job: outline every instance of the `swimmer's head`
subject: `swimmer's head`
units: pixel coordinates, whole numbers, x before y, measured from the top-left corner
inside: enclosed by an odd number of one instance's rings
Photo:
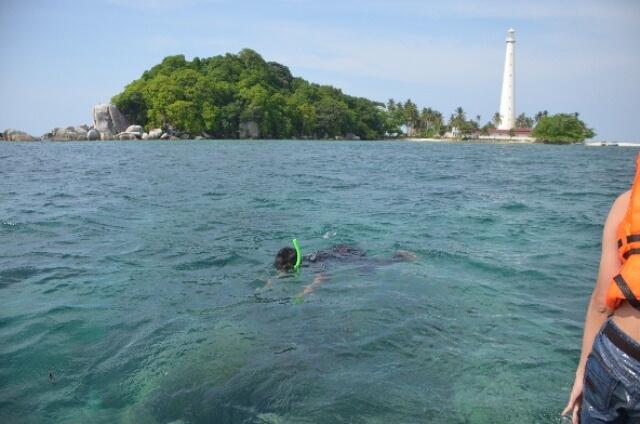
[[[274,267],[279,270],[286,271],[293,270],[296,263],[297,257],[296,250],[291,247],[285,247],[280,249],[276,256],[274,263]]]

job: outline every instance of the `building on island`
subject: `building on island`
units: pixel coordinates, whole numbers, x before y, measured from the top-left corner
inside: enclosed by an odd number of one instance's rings
[[[454,126],[450,128],[452,129],[451,130],[446,132],[443,137],[446,139],[457,139],[461,137],[461,134],[459,128],[455,126]]]

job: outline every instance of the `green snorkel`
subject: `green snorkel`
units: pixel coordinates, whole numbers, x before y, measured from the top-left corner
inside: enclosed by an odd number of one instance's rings
[[[302,258],[301,251],[298,241],[294,238],[292,241],[293,246],[296,252],[296,262],[293,268],[294,272],[298,272],[300,268]]]

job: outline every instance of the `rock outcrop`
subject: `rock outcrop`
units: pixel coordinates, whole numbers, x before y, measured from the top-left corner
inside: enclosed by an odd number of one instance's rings
[[[239,137],[242,138],[253,138],[251,139],[259,138],[260,134],[258,125],[256,121],[246,121],[240,123],[239,128]]]
[[[156,128],[149,131],[148,136],[149,134],[149,139],[160,139],[163,133],[162,129],[160,129]]]
[[[141,138],[141,134],[136,132],[121,132],[123,133],[116,134],[113,138],[113,139],[120,140],[137,140]]]
[[[140,135],[141,138],[144,132],[144,130],[142,126],[138,125],[131,125],[129,126],[128,126],[125,132],[128,133],[136,133]]]
[[[30,135],[25,132],[13,129],[5,129],[3,136],[4,140],[9,141],[36,141],[39,139]]]
[[[100,140],[101,136],[100,132],[94,128],[92,129],[90,129],[87,133],[87,140],[93,141],[94,140]]]
[[[90,128],[86,125],[74,126],[76,127],[71,126],[63,128],[55,128],[49,133],[43,135],[40,139],[47,139],[57,141],[85,140],[87,140],[87,135]]]
[[[361,140],[361,138],[353,133],[347,133],[344,138],[346,140]]]
[[[114,104],[101,104],[93,107],[92,114],[93,116],[94,126],[100,133],[102,140],[114,139],[114,135],[126,132],[129,125],[126,119]]]

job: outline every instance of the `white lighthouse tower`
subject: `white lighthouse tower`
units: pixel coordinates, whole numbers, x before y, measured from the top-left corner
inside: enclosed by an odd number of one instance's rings
[[[515,30],[510,28],[507,32],[506,43],[506,54],[501,95],[500,106],[499,110],[501,121],[497,128],[500,130],[510,130],[515,128],[515,68],[514,59],[515,37]]]

